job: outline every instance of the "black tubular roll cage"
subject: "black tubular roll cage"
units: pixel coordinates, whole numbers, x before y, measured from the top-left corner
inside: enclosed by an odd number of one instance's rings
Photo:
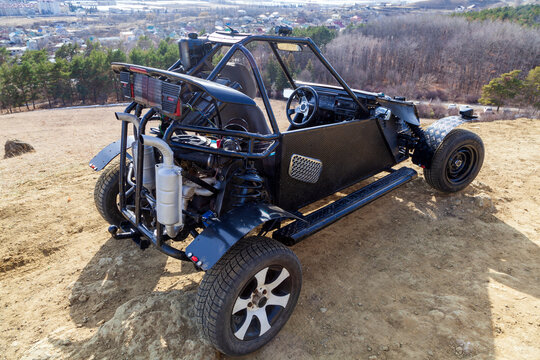
[[[270,47],[285,75],[292,87],[296,89],[296,84],[289,72],[276,48],[276,43],[285,43],[306,45],[313,53],[317,58],[328,70],[341,86],[363,111],[369,112],[365,105],[337,72],[324,56],[312,39],[299,37],[288,37],[265,35],[231,34],[223,34],[217,38],[209,37],[209,40],[216,43],[213,47],[187,74],[193,74],[223,46],[231,45],[231,47],[205,80],[213,81],[235,53],[238,49],[246,56],[253,72],[256,81],[274,133],[280,133],[267,93],[256,62],[251,53],[246,47],[249,43],[257,41],[269,43]],[[168,69],[172,72],[180,66],[180,59]]]
[[[194,132],[215,135],[231,136],[241,138],[248,141],[248,152],[226,150],[183,143],[175,143],[171,148],[203,152],[214,155],[250,160],[259,160],[267,157],[275,151],[282,135],[279,129],[261,76],[257,65],[251,53],[246,47],[249,43],[256,41],[267,42],[291,85],[296,90],[296,85],[276,48],[276,43],[286,43],[306,45],[329,71],[347,93],[357,104],[363,110],[368,112],[367,107],[352,90],[326,59],[313,41],[309,38],[289,37],[262,35],[234,34],[219,34],[215,40],[210,34],[209,40],[215,44],[206,55],[191,69],[185,73],[189,75],[196,73],[205,62],[213,57],[222,46],[232,46],[205,80],[213,81],[238,49],[246,56],[251,67],[271,125],[273,133],[266,135],[255,133],[235,131],[188,125],[182,125],[173,120],[164,133],[163,139],[168,142],[175,130]],[[164,243],[163,226],[156,221],[156,233],[146,227],[141,221],[141,200],[143,191],[142,182],[137,181],[135,185],[135,209],[134,213],[127,209],[126,202],[126,189],[127,179],[126,165],[128,129],[128,122],[122,120],[121,129],[119,199],[120,208],[122,213],[137,230],[132,228],[128,231],[135,237],[140,234],[146,237],[161,251],[174,258],[189,261],[184,251],[179,250]],[[137,140],[137,158],[133,159],[136,163],[136,179],[142,179],[143,173],[144,136],[147,124],[158,112],[158,108],[151,108],[141,117],[143,106],[134,101],[125,108],[124,113],[130,113],[135,110],[135,115],[141,119],[138,129],[133,124],[133,131]],[[269,143],[268,147],[262,152],[254,152],[254,145],[256,141]],[[172,73],[181,66],[181,58],[168,69],[168,77],[174,77]],[[192,101],[194,102],[203,94],[202,90]],[[182,80],[180,73],[177,80]],[[217,113],[220,109],[215,106]],[[365,96],[371,97],[372,93]]]

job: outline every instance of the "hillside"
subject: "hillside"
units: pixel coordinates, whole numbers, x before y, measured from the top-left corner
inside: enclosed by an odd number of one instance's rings
[[[540,183],[538,155],[540,144],[540,121],[523,119],[465,125],[482,137],[486,147],[486,162],[476,181],[466,190],[451,197],[432,191],[421,177],[350,215],[293,247],[303,266],[304,282],[298,306],[287,325],[269,345],[249,358],[258,359],[310,359],[314,358],[367,359],[540,359],[538,339],[540,298]],[[202,359],[223,358],[201,340],[193,320],[193,297],[203,274],[195,271],[192,265],[169,259],[152,248],[141,253],[131,242],[111,239],[93,204],[93,187],[98,176],[86,164],[101,147],[118,138],[120,126],[112,114],[121,108],[47,110],[0,116],[0,144],[13,137],[31,143],[37,152],[0,161],[0,240],[3,245],[0,251],[0,359]]]
[[[494,78],[513,70],[521,70],[525,75],[540,63],[540,31],[535,28],[522,27],[514,23],[468,21],[462,18],[438,15],[427,14],[384,18],[337,37],[329,43],[325,49],[325,55],[340,74],[344,74],[345,78],[352,87],[415,99],[439,99],[443,101],[460,101],[474,104],[480,97],[482,87]],[[524,102],[523,107],[531,104]]]
[[[534,4],[528,4],[530,5],[500,7],[462,13],[455,13],[454,16],[464,17],[470,20],[477,20],[482,21],[486,20],[515,22],[521,25],[536,27],[540,27],[540,5]]]

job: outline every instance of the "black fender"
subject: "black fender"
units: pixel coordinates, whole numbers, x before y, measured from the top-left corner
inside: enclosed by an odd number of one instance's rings
[[[94,171],[99,171],[106,167],[114,158],[120,154],[121,146],[121,141],[119,140],[110,144],[104,148],[90,160],[89,165]],[[127,148],[130,148],[135,139],[133,136],[128,136],[127,141]],[[128,158],[132,157],[128,154],[126,154]]]
[[[234,208],[222,216],[218,219],[213,219],[210,225],[189,244],[185,251],[189,258],[195,256],[201,263],[199,267],[206,271],[212,267],[234,244],[258,226],[270,220],[292,218],[299,219],[298,217],[276,206],[262,203],[256,203]]]
[[[464,123],[472,121],[474,117],[465,116],[461,115],[462,116],[450,116],[437,120],[425,129],[416,134],[423,137],[417,146],[412,157],[412,162],[424,168],[430,168],[433,156],[440,145],[448,134],[455,128],[463,124]]]
[[[443,141],[450,131],[464,123],[469,122],[472,120],[461,116],[449,116],[438,120],[433,123],[424,130],[426,136],[426,140],[428,144],[432,149],[436,150]]]

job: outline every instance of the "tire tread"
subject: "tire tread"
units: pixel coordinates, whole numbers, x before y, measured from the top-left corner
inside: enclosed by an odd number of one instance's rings
[[[97,209],[101,216],[110,224],[119,225],[124,219],[119,210],[116,208],[111,209],[111,206],[116,206],[116,204],[111,204],[111,191],[114,191],[114,186],[118,186],[120,175],[119,163],[115,162],[107,167],[97,180],[94,190],[94,201]],[[114,201],[116,201],[116,195]]]
[[[219,314],[218,310],[222,307],[226,300],[233,290],[236,282],[250,264],[263,256],[283,254],[294,254],[291,250],[282,244],[270,238],[254,236],[256,237],[247,237],[240,240],[209,270],[206,273],[200,285],[196,298],[195,305],[198,323],[202,330],[203,336],[219,350],[225,353],[227,352],[219,346],[220,342],[218,338],[218,318]]]
[[[432,187],[440,191],[448,193],[456,192],[468,186],[474,179],[478,173],[482,165],[484,156],[484,146],[480,137],[473,132],[463,129],[454,129],[446,136],[440,146],[436,149],[430,169],[426,168],[423,171],[424,177],[427,183]],[[469,180],[462,184],[455,186],[451,186],[444,181],[444,178],[446,163],[439,158],[458,146],[462,141],[471,140],[475,142],[479,145],[479,159],[475,173]]]

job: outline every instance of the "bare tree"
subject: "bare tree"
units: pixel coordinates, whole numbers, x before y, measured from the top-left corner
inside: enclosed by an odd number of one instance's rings
[[[469,22],[465,19],[434,15],[407,15],[398,17],[387,17],[372,23],[351,33],[341,35],[326,46],[326,54],[335,67],[354,87],[416,98],[432,98],[437,97],[443,100],[461,100],[478,98],[483,85],[503,73],[518,69],[525,73],[540,63],[540,31],[506,22]]]

